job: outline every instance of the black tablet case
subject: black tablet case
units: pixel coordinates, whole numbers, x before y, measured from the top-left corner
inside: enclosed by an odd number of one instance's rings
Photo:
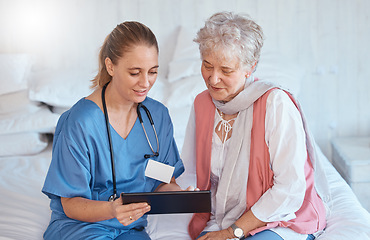
[[[147,202],[151,206],[151,210],[147,214],[159,214],[182,213],[202,213],[211,211],[211,195],[210,191],[173,191],[169,192],[157,192],[135,193],[121,193],[123,204],[137,203],[142,202]]]

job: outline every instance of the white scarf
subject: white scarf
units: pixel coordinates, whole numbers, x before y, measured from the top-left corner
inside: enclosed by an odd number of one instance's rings
[[[232,136],[229,141],[231,148],[225,160],[225,165],[219,180],[216,196],[216,200],[215,204],[216,210],[216,221],[221,229],[225,229],[233,223],[244,213],[246,206],[246,187],[248,176],[250,149],[251,130],[253,121],[253,103],[270,89],[277,87],[277,85],[263,81],[254,81],[253,75],[246,80],[245,89],[229,102],[225,103],[213,100],[216,107],[226,114],[232,114],[239,113],[238,117],[234,124]]]
[[[230,101],[225,103],[219,101],[213,100],[213,102],[217,108],[226,114],[234,114],[239,112],[238,118],[233,127],[233,134],[230,140],[231,149],[225,161],[225,165],[220,178],[216,195],[216,221],[221,229],[225,229],[235,222],[244,212],[246,208],[246,202],[247,184],[250,155],[251,132],[253,120],[253,103],[265,93],[272,88],[284,89],[277,84],[265,81],[254,81],[253,75],[246,80],[245,89]],[[299,105],[298,101],[296,101],[301,114],[304,127],[306,134],[306,141],[308,153],[315,169],[315,176],[316,182],[320,181],[320,185],[315,185],[317,192],[324,201],[328,201],[330,197],[329,187],[327,181],[322,165],[321,161],[317,161],[317,156],[315,148],[315,143],[308,129],[304,115]]]

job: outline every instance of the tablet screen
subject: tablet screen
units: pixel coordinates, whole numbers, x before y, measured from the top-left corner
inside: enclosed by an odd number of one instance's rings
[[[137,203],[140,202],[147,202],[151,206],[151,210],[147,214],[158,214],[181,213],[202,213],[211,211],[211,196],[210,191],[172,191],[168,192],[157,192],[135,193],[121,193],[123,204]]]

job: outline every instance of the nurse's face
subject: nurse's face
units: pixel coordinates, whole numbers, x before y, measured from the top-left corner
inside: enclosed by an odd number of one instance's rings
[[[202,62],[201,70],[203,78],[211,96],[215,100],[227,102],[231,100],[243,90],[245,84],[247,72],[246,70],[242,70],[239,66],[239,62],[237,58],[230,60],[225,60],[225,58],[220,58],[221,54],[210,53],[212,54],[206,54],[202,56],[203,61]]]
[[[108,57],[105,62],[108,72],[112,77],[111,84],[113,89],[115,89],[121,98],[121,101],[126,101],[129,103],[138,103],[144,101],[149,91],[155,82],[158,74],[158,53],[156,47],[149,47],[145,45],[138,45],[131,48],[130,52],[125,52],[123,57],[119,58],[117,64],[113,64]]]

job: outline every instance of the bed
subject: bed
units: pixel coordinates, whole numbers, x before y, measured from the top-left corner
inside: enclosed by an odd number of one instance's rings
[[[44,71],[30,72],[30,66],[32,62],[26,54],[0,54],[0,72],[7,74],[8,79],[12,79],[12,85],[1,82],[0,103],[1,118],[0,125],[0,239],[41,239],[50,219],[49,199],[43,194],[41,190],[51,157],[51,138],[60,114],[67,109],[80,98],[90,93],[89,80],[95,74],[82,70],[57,72],[53,71]],[[174,124],[176,141],[181,151],[185,131],[185,127],[194,97],[205,88],[200,75],[198,49],[190,40],[194,33],[191,29],[181,28],[177,36],[176,45],[166,78],[159,78],[151,91],[150,96],[163,102],[169,109]],[[329,180],[332,196],[327,227],[324,233],[316,239],[322,240],[336,240],[347,239],[370,240],[370,215],[361,205],[350,188],[324,155],[319,151],[320,158],[324,163],[326,173]],[[177,239],[190,239],[187,233],[187,224],[192,214],[170,214],[168,215],[152,215],[148,217],[149,223],[147,230],[152,239],[164,240]],[[281,72],[275,53],[271,52],[263,52],[256,76],[276,81],[289,88],[295,93],[299,93],[300,79],[304,73],[300,67],[292,63],[286,69],[290,72]],[[178,183],[184,188],[195,183],[195,176],[183,175],[178,178]]]

